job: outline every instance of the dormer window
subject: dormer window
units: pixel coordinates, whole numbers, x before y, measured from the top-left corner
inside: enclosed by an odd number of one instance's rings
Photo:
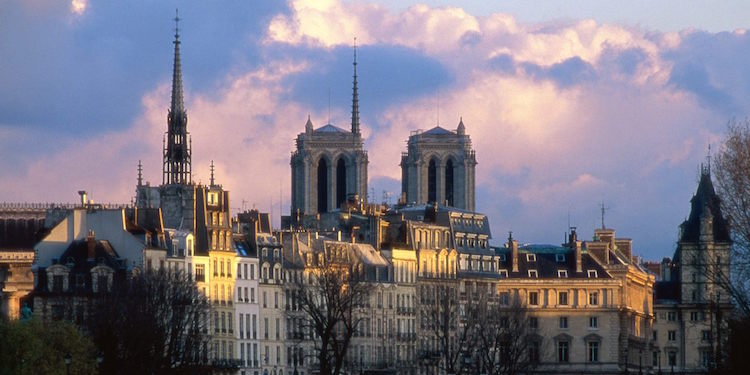
[[[597,278],[598,276],[597,270],[587,270],[588,278]]]
[[[499,274],[500,278],[508,278],[508,270],[504,269],[500,270],[499,269]]]
[[[528,270],[528,276],[531,278],[538,278],[538,274],[537,270]]]
[[[565,254],[556,254],[556,262],[560,263],[565,262]]]
[[[567,270],[558,270],[558,277],[561,278],[566,278],[568,277],[568,273]]]
[[[527,261],[530,262],[536,262],[536,254],[526,254]]]

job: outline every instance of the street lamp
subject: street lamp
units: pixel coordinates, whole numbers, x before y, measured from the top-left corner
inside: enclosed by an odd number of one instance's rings
[[[70,366],[72,362],[72,357],[70,353],[67,353],[64,357],[64,362],[66,366],[66,373],[69,375],[70,373]]]

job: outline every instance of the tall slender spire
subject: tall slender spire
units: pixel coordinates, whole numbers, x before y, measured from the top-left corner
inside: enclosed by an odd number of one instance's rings
[[[215,186],[215,177],[214,173],[215,173],[214,161],[212,160],[211,159],[210,170],[210,185],[211,187]]]
[[[352,118],[351,131],[353,134],[360,135],[359,120],[359,107],[358,98],[357,75],[357,53],[356,36],[354,39],[354,43],[353,76],[353,87],[352,110]]]
[[[180,49],[179,32],[179,20],[178,11],[176,10],[175,24],[174,57],[172,86],[171,111],[176,113],[184,110],[181,69]]]
[[[138,171],[137,186],[141,186],[143,185],[142,172],[142,163],[140,159],[138,162]]]
[[[191,184],[191,142],[187,128],[187,114],[184,108],[181,69],[179,30],[179,17],[176,9],[175,26],[174,57],[171,104],[168,115],[168,126],[164,148],[163,171],[163,184]]]

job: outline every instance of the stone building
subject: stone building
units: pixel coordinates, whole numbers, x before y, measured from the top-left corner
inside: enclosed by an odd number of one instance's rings
[[[728,223],[722,212],[720,198],[716,195],[712,182],[709,168],[703,167],[696,194],[691,198],[691,210],[688,219],[681,224],[679,237],[673,259],[666,258],[661,265],[660,281],[656,283],[654,295],[654,308],[656,316],[653,333],[652,363],[654,367],[682,373],[703,373],[720,365],[722,347],[725,343],[727,332],[727,324],[732,308],[729,294],[723,291],[724,286],[720,281],[729,279],[731,247],[732,243]]]
[[[351,128],[350,132],[328,123],[316,130],[309,116],[304,131],[297,136],[296,148],[291,157],[291,214],[293,219],[298,221],[302,217],[330,212],[339,208],[350,197],[364,200],[367,196],[368,177],[367,173],[368,157],[363,145],[363,140],[360,132],[356,61],[356,50],[355,48]]]
[[[415,131],[409,136],[407,150],[401,157],[402,179],[402,198],[409,204],[415,204],[436,203],[468,210],[473,212],[475,208],[475,176],[476,156],[462,119],[454,132],[438,126],[424,132]]]

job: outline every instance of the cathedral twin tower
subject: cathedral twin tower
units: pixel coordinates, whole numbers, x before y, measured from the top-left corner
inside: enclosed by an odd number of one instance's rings
[[[367,176],[368,157],[360,131],[356,51],[355,46],[353,66],[353,87],[351,125],[350,131],[328,124],[315,129],[309,116],[304,131],[297,136],[296,149],[292,154],[290,162],[292,191],[291,212],[293,217],[316,215],[338,210],[346,200],[367,200]],[[414,131],[409,138],[407,152],[402,154],[401,162],[402,174],[402,199],[408,204],[436,203],[473,211],[475,207],[475,176],[476,156],[462,120],[454,132],[437,126],[425,132]]]

